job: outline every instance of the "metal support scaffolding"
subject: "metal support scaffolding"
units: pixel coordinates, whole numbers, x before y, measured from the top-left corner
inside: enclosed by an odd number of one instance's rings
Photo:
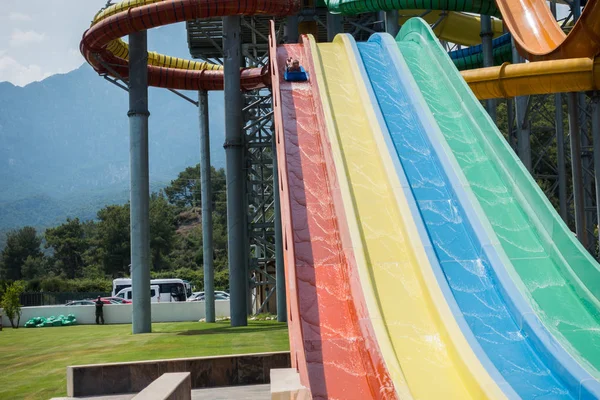
[[[571,153],[573,184],[573,195],[576,231],[578,238],[583,245],[587,248],[587,234],[585,225],[584,194],[582,171],[579,123],[578,110],[578,97],[576,93],[568,93],[568,100],[569,125],[570,135]]]
[[[224,62],[225,137],[227,195],[227,211],[228,255],[230,290],[230,313],[232,326],[247,326],[247,310],[246,303],[248,279],[246,268],[246,242],[244,200],[244,179],[243,156],[244,145],[242,134],[242,102],[239,69],[241,65],[241,51],[240,37],[241,31],[240,16],[223,17],[223,40]]]
[[[568,224],[569,220],[568,215],[567,192],[566,167],[566,158],[564,140],[564,135],[562,104],[562,96],[559,94],[554,95],[555,113],[555,127],[556,135],[557,157],[557,169],[559,208],[559,212],[563,221]]]
[[[275,223],[275,244],[276,278],[277,320],[280,322],[287,322],[287,317],[286,294],[284,259],[283,254],[283,242],[281,218],[279,180],[276,147],[275,139],[272,140],[273,148],[273,183],[274,201]]]
[[[491,67],[494,65],[492,40],[493,36],[491,17],[485,15],[481,15],[481,31],[483,58],[483,67]],[[495,124],[497,120],[496,111],[496,99],[490,99],[486,101],[486,106],[488,113],[494,122]]]
[[[527,111],[528,107],[528,96],[520,96],[515,99],[516,111],[515,115],[516,119],[517,145],[518,152],[519,157],[529,172],[532,172],[531,141],[531,134],[528,115]]]
[[[596,225],[600,228],[600,201],[597,200],[600,199],[600,92],[594,92],[591,101],[591,125],[593,136],[593,145],[594,161],[595,177],[594,184],[595,182],[596,205],[596,217],[597,215]],[[597,246],[600,241],[600,234],[599,236]]]
[[[531,141],[531,134],[528,114],[529,100],[529,96],[519,96],[514,99],[515,110],[517,149],[517,154],[530,173],[532,172]],[[518,53],[513,40],[512,46],[513,58],[513,63],[520,63],[524,61]]]
[[[215,322],[214,274],[213,255],[213,238],[212,215],[212,191],[210,153],[209,114],[208,95],[206,91],[198,91],[198,98],[199,119],[200,133],[200,160],[202,225],[203,259],[204,281],[205,305],[205,314],[206,322]]]
[[[132,313],[132,334],[151,333],[150,261],[149,208],[149,174],[148,151],[148,84],[147,61],[147,31],[129,34],[130,63],[129,68],[129,110],[128,114],[130,127],[130,185],[131,267],[133,308]]]

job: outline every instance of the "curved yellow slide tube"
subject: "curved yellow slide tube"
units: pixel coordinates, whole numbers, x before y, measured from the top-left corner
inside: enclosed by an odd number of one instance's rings
[[[471,46],[481,44],[481,22],[479,16],[460,12],[453,12],[433,10],[400,10],[399,26],[405,24],[410,18],[417,17],[421,17],[430,25],[438,23],[433,30],[437,37],[442,40],[462,45]],[[503,24],[501,20],[496,18],[492,18],[492,29],[494,38],[503,34]]]
[[[600,90],[600,58],[593,59],[587,58],[575,58],[562,60],[533,62],[518,64],[512,64],[506,63],[501,66],[462,71],[462,75],[478,99],[504,98],[525,95]]]
[[[379,344],[391,343],[391,349],[384,345],[381,350],[399,395],[404,397],[408,391],[416,399],[451,399],[504,398],[504,394],[485,370],[467,343],[448,306],[434,276],[384,140],[383,135],[356,62],[351,43],[346,35],[338,35],[333,43],[316,44],[311,38],[311,48],[314,58],[316,79],[321,94],[329,139],[339,180],[340,189],[348,218],[349,229],[371,319],[382,318],[375,330]],[[401,372],[393,370],[399,365]]]

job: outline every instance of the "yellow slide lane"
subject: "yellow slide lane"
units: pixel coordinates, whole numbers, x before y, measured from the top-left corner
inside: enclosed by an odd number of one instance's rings
[[[407,22],[410,18],[417,17],[422,17],[429,25],[437,24],[433,30],[437,37],[441,40],[463,45],[470,46],[481,44],[481,23],[479,15],[467,14],[468,13],[430,10],[400,10],[399,26]],[[503,34],[503,24],[501,20],[497,18],[492,18],[492,29],[494,38]]]
[[[349,229],[369,311],[384,358],[393,378],[397,391],[402,398],[408,389],[414,398],[427,399],[505,398],[503,393],[487,373],[469,346],[452,315],[431,269],[383,138],[383,135],[358,68],[351,43],[346,35],[338,35],[333,43],[316,44],[311,37],[311,45],[315,66],[315,76],[322,98],[328,133],[348,221]],[[402,373],[393,370],[398,364]]]

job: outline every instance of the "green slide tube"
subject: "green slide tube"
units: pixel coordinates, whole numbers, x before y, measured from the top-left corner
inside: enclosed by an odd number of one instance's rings
[[[501,17],[494,0],[391,0],[324,0],[331,13],[340,13],[346,15],[354,15],[369,12],[415,9],[437,10],[469,12],[479,14]]]

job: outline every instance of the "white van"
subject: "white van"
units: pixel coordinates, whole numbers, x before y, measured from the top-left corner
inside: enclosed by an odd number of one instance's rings
[[[115,297],[119,297],[128,300],[132,300],[132,289],[133,288],[129,287],[121,290],[115,295]],[[151,288],[151,302],[155,303],[156,302],[160,302],[160,290],[158,285],[152,285]]]
[[[152,287],[156,286],[159,288],[158,295],[160,299],[159,302],[166,302],[187,301],[187,288],[185,282],[180,279],[153,279],[149,282]],[[123,290],[132,287],[132,280],[129,278],[119,278],[113,280],[113,288],[112,295],[115,296]]]

